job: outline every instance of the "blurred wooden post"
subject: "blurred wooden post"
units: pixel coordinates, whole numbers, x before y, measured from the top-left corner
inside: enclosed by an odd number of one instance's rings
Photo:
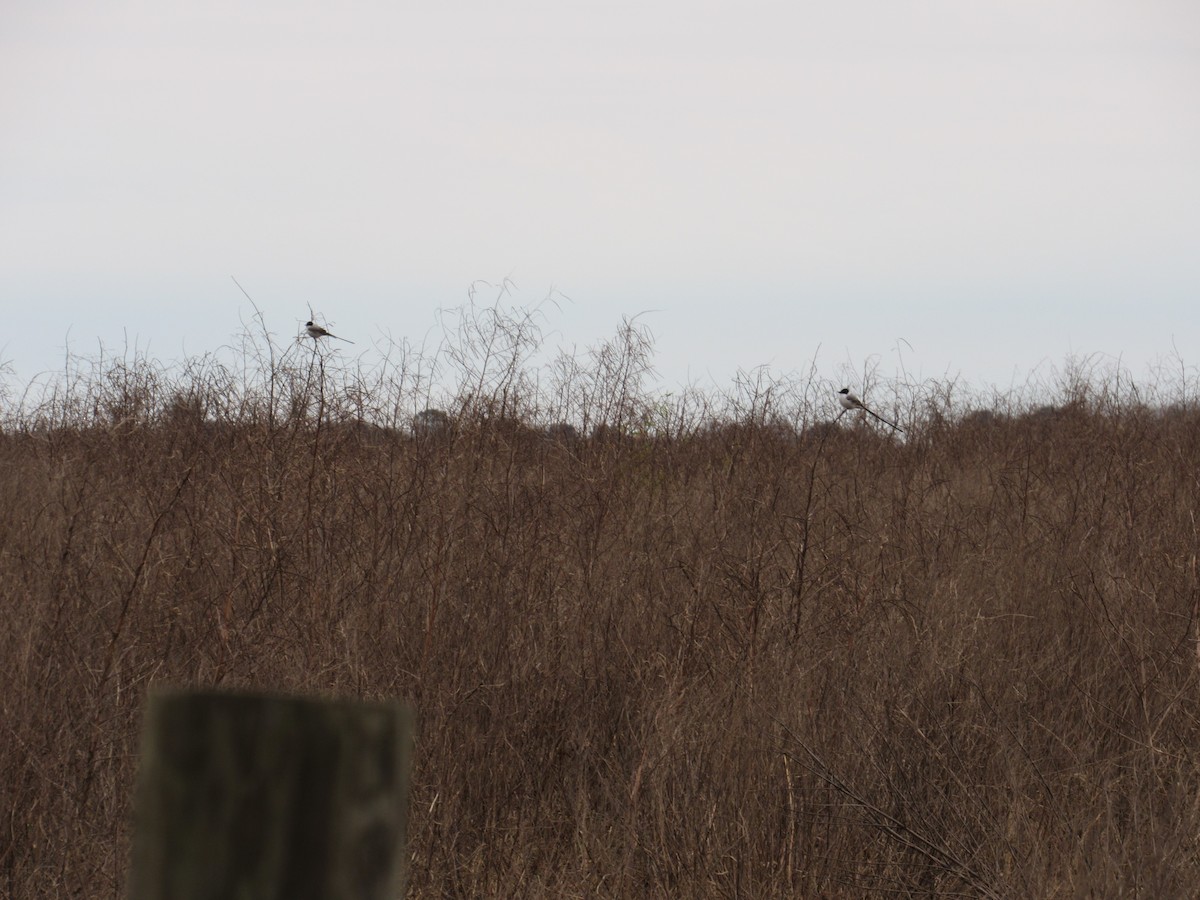
[[[345,702],[232,693],[166,692],[151,695],[146,715],[137,792],[129,900],[395,900],[403,891],[403,847],[413,726],[411,712],[398,704]]]

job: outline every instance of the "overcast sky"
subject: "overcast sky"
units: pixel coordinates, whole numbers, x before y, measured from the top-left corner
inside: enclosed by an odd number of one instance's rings
[[[65,344],[84,354],[136,344],[164,362],[227,345],[253,312],[231,275],[254,297],[275,332],[292,335],[313,309],[362,354],[386,336],[422,341],[441,309],[461,304],[472,281],[514,279],[516,302],[531,305],[557,290],[548,325],[555,343],[584,346],[613,333],[622,317],[639,314],[657,337],[659,370],[666,384],[709,379],[725,386],[738,368],[806,369],[814,356],[824,374],[877,366],[881,375],[906,372],[1004,386],[1071,354],[1108,353],[1139,376],[1164,355],[1200,366],[1200,5],[1191,0],[1042,0],[787,2],[444,2],[440,4],[7,0],[0,18],[0,355],[24,380],[61,366]]]

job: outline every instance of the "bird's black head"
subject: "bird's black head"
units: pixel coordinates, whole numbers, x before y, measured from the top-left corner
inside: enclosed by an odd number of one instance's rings
[[[843,388],[837,393],[844,394],[849,394],[849,388]]]
[[[311,327],[314,323],[310,320],[305,323],[306,328],[307,327]]]

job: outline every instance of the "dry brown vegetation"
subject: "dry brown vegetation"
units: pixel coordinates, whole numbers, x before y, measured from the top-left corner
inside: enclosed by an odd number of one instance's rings
[[[1195,897],[1200,880],[1200,712],[1196,633],[1200,417],[1116,376],[1076,371],[1057,386],[1071,401],[1053,412],[994,397],[990,411],[955,416],[952,385],[874,384],[909,430],[903,437],[835,413],[826,382],[751,377],[722,396],[655,397],[643,387],[651,347],[634,324],[590,354],[531,370],[529,320],[470,310],[458,344],[432,364],[401,351],[385,368],[364,372],[331,353],[260,339],[241,367],[201,359],[168,372],[138,358],[73,369],[9,415],[0,439],[0,698],[0,894],[10,897],[120,897],[128,861],[130,800],[146,689],[158,683],[261,688],[412,700],[420,719],[410,828],[409,897]],[[408,428],[439,376],[454,384],[446,427]]]

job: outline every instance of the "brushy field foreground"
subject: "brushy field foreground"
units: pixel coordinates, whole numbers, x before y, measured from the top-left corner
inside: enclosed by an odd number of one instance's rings
[[[452,420],[407,427],[437,372],[400,359],[383,379],[342,364],[338,355],[265,342],[240,370],[202,359],[168,374],[143,360],[106,362],[64,378],[9,413],[0,442],[0,894],[11,898],[121,897],[128,865],[130,804],[143,700],[152,684],[246,687],[412,701],[419,715],[408,859],[409,897],[1195,897],[1200,886],[1200,704],[1196,633],[1200,418],[1185,403],[1169,411],[1130,381],[1075,372],[1056,386],[1069,400],[1054,411],[995,397],[990,412],[957,413],[951,385],[875,384],[870,397],[909,428],[903,437],[837,413],[828,382],[749,379],[721,397],[655,398],[643,389],[650,347],[632,324],[591,354],[529,374],[522,324],[476,315],[465,346],[446,354]]]

